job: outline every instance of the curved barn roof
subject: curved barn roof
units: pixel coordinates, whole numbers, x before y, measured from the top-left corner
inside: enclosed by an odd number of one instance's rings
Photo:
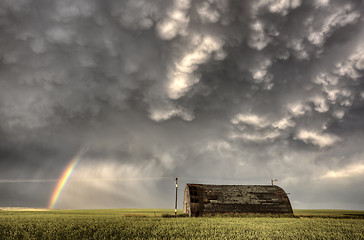
[[[283,189],[274,185],[216,185],[194,184],[187,184],[185,189],[184,202],[184,212],[192,216],[199,216],[204,214],[227,213],[268,213],[293,214],[291,205],[287,195]]]

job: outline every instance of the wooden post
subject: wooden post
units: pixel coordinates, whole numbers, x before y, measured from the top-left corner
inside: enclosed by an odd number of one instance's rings
[[[177,199],[178,185],[178,178],[175,179],[176,188],[176,192],[175,205],[175,217],[177,217]]]
[[[273,186],[275,181],[276,182],[279,180],[275,179],[271,179],[271,183]]]

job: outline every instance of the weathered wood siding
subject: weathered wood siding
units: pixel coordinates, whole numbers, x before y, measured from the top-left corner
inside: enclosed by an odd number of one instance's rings
[[[187,184],[184,197],[184,212],[192,216],[200,216],[207,213],[209,214],[224,213],[268,213],[293,214],[290,202],[287,195],[283,189],[274,185],[214,185],[192,184]]]

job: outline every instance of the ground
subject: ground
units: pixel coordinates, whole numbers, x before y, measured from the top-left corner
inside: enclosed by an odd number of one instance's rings
[[[174,218],[162,217],[168,214],[173,215],[175,210],[165,209],[118,209],[96,210],[62,210],[36,211],[24,208],[12,210],[0,210],[0,235],[2,239],[278,239],[359,239],[364,239],[364,211],[328,210],[294,210],[295,217],[251,215],[243,216],[219,216],[195,218],[182,217]]]

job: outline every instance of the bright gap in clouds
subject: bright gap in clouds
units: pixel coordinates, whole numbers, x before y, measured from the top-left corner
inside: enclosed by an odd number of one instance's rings
[[[333,178],[345,178],[356,177],[361,175],[364,174],[364,164],[354,164],[356,165],[351,165],[346,167],[342,169],[331,171],[327,172],[326,174],[321,177],[322,179]]]

